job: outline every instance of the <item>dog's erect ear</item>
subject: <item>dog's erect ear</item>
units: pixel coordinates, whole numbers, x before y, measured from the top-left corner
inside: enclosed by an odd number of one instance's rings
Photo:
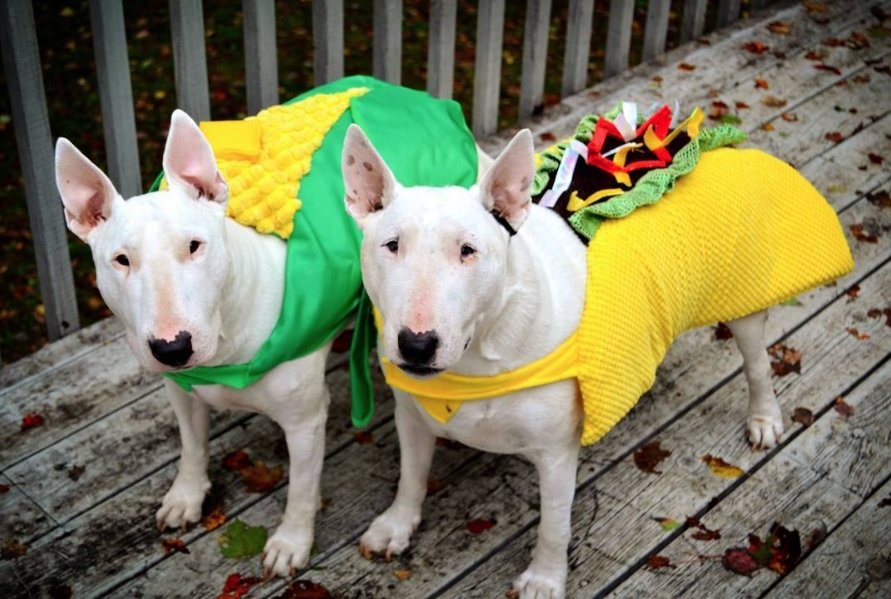
[[[60,137],[55,147],[55,170],[57,186],[63,202],[68,228],[83,241],[87,241],[90,233],[110,216],[112,203],[118,194],[109,178],[68,140]]]
[[[228,198],[228,188],[217,167],[213,152],[206,138],[194,121],[182,110],[177,109],[173,113],[163,158],[163,169],[168,183],[181,189],[194,199],[205,198],[220,203],[225,203]]]
[[[388,205],[396,188],[396,182],[392,173],[359,126],[352,124],[348,129],[343,146],[342,167],[345,189],[345,202],[347,210],[361,227],[364,220],[370,213],[382,209]]]
[[[528,216],[531,199],[530,188],[535,174],[534,151],[532,136],[528,129],[522,129],[511,141],[484,176],[480,184],[480,198],[485,208],[490,211],[510,227],[509,232],[518,230]]]

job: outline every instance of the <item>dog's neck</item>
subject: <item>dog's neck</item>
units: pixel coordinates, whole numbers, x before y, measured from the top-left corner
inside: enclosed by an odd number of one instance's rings
[[[532,206],[532,212],[520,232],[510,239],[505,280],[500,296],[492,302],[492,309],[481,314],[476,337],[455,367],[456,372],[474,375],[487,375],[515,369],[545,356],[554,350],[576,330],[580,321],[583,304],[586,266],[584,247],[564,221],[550,210]]]
[[[226,244],[230,265],[225,288],[229,290],[222,296],[220,310],[222,319],[218,349],[212,364],[239,364],[249,361],[269,336],[279,318],[283,296],[286,253],[286,243],[272,235],[263,235],[226,218]]]

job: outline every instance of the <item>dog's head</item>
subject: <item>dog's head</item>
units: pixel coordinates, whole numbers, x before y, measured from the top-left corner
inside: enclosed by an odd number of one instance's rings
[[[526,129],[517,134],[477,186],[467,189],[456,187],[402,187],[359,127],[353,125],[347,133],[343,153],[346,208],[363,230],[362,273],[367,292],[383,318],[384,357],[412,375],[429,376],[455,366],[471,343],[500,308],[498,300],[504,285],[510,236],[522,226],[530,210],[529,190],[534,171],[534,154],[531,135]]]
[[[169,189],[133,197],[125,202],[108,177],[70,142],[60,137],[55,149],[56,177],[69,229],[91,247],[100,293],[111,310],[124,322],[131,347],[142,365],[152,371],[164,371],[199,365],[212,360],[217,350],[221,323],[220,302],[230,263],[225,244],[225,204],[229,193],[207,141],[195,123],[179,109],[173,115],[162,164]]]

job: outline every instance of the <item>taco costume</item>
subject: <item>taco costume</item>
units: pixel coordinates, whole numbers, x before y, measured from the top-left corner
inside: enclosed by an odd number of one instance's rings
[[[573,137],[539,154],[533,192],[534,200],[563,214],[588,246],[585,303],[579,329],[549,355],[520,369],[489,377],[467,376],[447,372],[432,379],[412,379],[390,363],[383,364],[387,382],[414,395],[431,416],[444,423],[459,410],[462,401],[488,398],[565,379],[577,379],[583,401],[582,445],[594,443],[609,431],[654,383],[656,370],[673,340],[687,329],[719,321],[728,321],[759,311],[852,271],[853,261],[836,213],[815,188],[789,165],[758,150],[723,147],[743,140],[746,136],[728,125],[700,131],[702,114],[698,109],[678,125],[667,105],[645,119],[638,117],[636,107],[626,104],[603,117],[585,117]]]
[[[211,145],[221,172],[229,185],[228,216],[260,232],[278,235],[287,241],[286,276],[281,313],[272,333],[250,362],[242,364],[200,367],[164,374],[188,392],[196,385],[221,384],[236,388],[248,387],[278,364],[309,354],[330,341],[355,317],[356,325],[350,349],[350,375],[354,423],[362,427],[372,416],[372,395],[368,355],[374,342],[369,303],[362,290],[360,264],[361,233],[345,209],[341,159],[344,136],[351,122],[360,125],[397,177],[406,185],[471,185],[476,181],[478,160],[474,139],[466,126],[460,106],[454,101],[436,99],[425,93],[396,86],[367,77],[355,76],[329,83],[241,121],[206,122],[200,125]],[[160,177],[151,190],[164,185]]]

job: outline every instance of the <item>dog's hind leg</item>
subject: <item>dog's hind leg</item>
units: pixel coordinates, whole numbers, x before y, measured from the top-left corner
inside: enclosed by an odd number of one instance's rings
[[[749,386],[749,398],[747,424],[748,438],[753,447],[768,449],[774,447],[780,440],[784,429],[781,411],[771,383],[769,359],[765,349],[764,330],[767,314],[766,310],[727,323],[734,336],[738,347],[743,357],[743,369]]]
[[[571,511],[575,488],[579,445],[576,441],[562,448],[556,447],[526,456],[535,464],[539,477],[541,516],[537,532],[537,539],[531,564],[515,581],[513,586],[521,599],[543,597],[555,599],[564,597],[567,572],[568,547],[571,536]]]
[[[201,508],[205,495],[211,486],[207,475],[208,457],[208,431],[209,409],[206,403],[198,399],[190,397],[174,383],[165,378],[165,385],[168,397],[178,420],[182,448],[178,472],[174,482],[162,502],[162,506],[156,514],[157,525],[161,531],[168,527],[184,527],[189,523],[197,523],[201,517]]]
[[[388,558],[405,550],[409,545],[411,535],[421,519],[421,507],[426,496],[429,472],[435,447],[435,436],[417,414],[413,399],[400,391],[394,390],[396,398],[395,417],[400,449],[400,475],[396,497],[390,507],[376,518],[360,540],[360,551],[367,559],[374,553],[385,553]]]

